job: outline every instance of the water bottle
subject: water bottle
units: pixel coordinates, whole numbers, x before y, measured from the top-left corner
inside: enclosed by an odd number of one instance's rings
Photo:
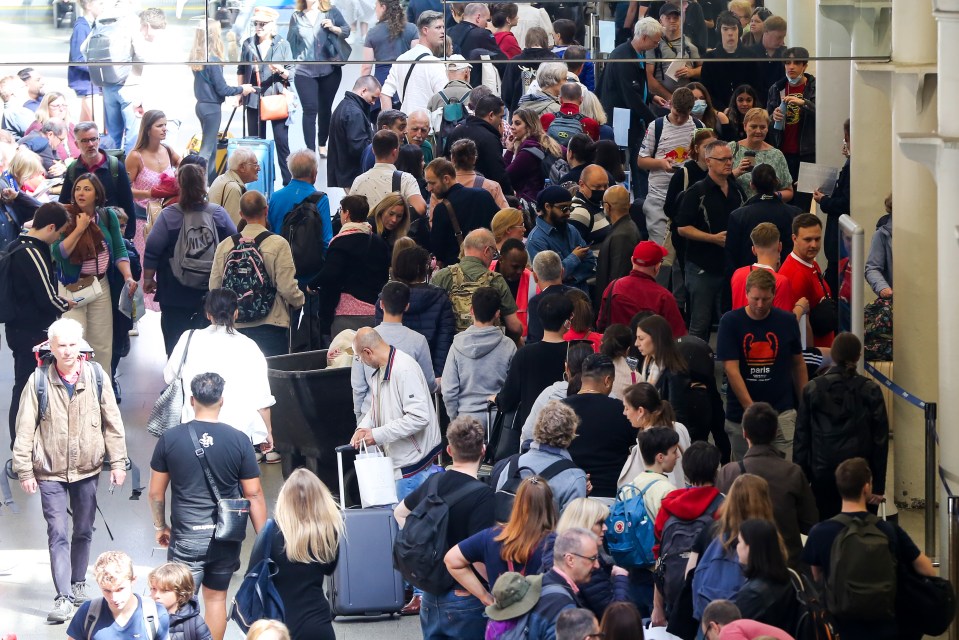
[[[785,100],[783,100],[779,108],[783,116],[782,120],[774,121],[773,125],[774,129],[779,130],[783,130],[785,126],[786,115],[787,111],[787,104]]]
[[[544,181],[544,188],[546,188],[550,187],[552,183],[550,179],[548,178],[547,177]]]

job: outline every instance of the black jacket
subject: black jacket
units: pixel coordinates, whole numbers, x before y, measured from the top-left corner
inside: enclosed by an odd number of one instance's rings
[[[328,185],[350,189],[355,178],[362,173],[361,164],[362,153],[372,140],[373,130],[370,120],[370,106],[358,95],[351,91],[346,91],[343,99],[333,112],[330,125],[329,155],[327,165],[327,177]]]
[[[449,297],[444,289],[427,283],[411,284],[409,307],[403,315],[403,325],[423,335],[428,342],[435,372],[443,372],[455,333],[455,319]],[[376,323],[382,322],[383,312],[379,299],[376,304]]]
[[[824,244],[825,254],[828,261],[838,263],[839,257],[838,247],[839,243],[838,222],[839,217],[844,214],[850,214],[850,159],[847,158],[841,170],[832,195],[824,196],[819,204],[821,211],[827,215],[826,225],[824,232]]]
[[[615,577],[610,574],[615,563],[600,545],[599,568],[594,568],[590,575],[588,582],[578,583],[579,597],[585,606],[594,612],[598,619],[601,618],[608,605],[614,602],[623,602],[629,600],[629,577],[621,575]],[[557,534],[551,531],[543,542],[542,561],[542,573],[548,572],[554,567],[553,552]]]
[[[611,281],[626,276],[632,269],[632,255],[633,251],[642,238],[638,228],[628,214],[610,226],[610,231],[599,247],[596,272],[596,290],[598,296],[602,296]]]
[[[754,88],[761,99],[769,94],[770,88],[781,79],[785,82],[784,62],[786,47],[781,47],[772,57],[768,56],[762,42],[745,48],[743,52],[744,57],[763,59],[763,61],[754,63],[752,68],[753,78],[751,82],[745,77],[742,83],[749,84]]]
[[[476,172],[480,173],[488,179],[499,183],[505,195],[514,195],[506,170],[506,165],[503,155],[503,148],[500,134],[494,127],[484,120],[471,114],[466,120],[452,131],[445,144],[447,152],[456,141],[464,138],[473,140],[477,148]]]
[[[491,32],[472,23],[464,20],[447,31],[447,37],[453,44],[454,53],[463,55],[467,60],[479,60],[481,55],[487,55],[493,60],[507,60],[507,56],[503,53]],[[482,83],[482,64],[473,64],[471,72],[470,84],[475,87]],[[495,66],[499,72],[500,66]]]
[[[734,602],[740,610],[744,619],[753,620],[779,628],[792,633],[798,621],[799,612],[797,596],[794,588],[789,580],[780,583],[764,578],[753,578],[747,580],[736,595]]]
[[[728,106],[734,91],[737,87],[744,83],[744,78],[750,78],[755,72],[755,67],[753,63],[742,62],[741,59],[748,56],[745,47],[738,46],[736,51],[730,54],[721,47],[705,52],[701,75],[701,83],[708,89],[713,105],[717,110],[722,111]]]
[[[751,232],[759,223],[768,222],[775,224],[779,230],[782,246],[780,259],[783,263],[793,248],[791,225],[793,218],[801,212],[800,208],[783,202],[778,196],[765,196],[757,194],[751,198],[741,207],[732,212],[728,222],[725,248],[727,257],[727,270],[730,275],[737,268],[755,263],[756,259],[752,252]]]
[[[511,62],[520,64],[510,64],[501,69],[502,81],[502,97],[510,113],[515,112],[519,100],[523,94],[522,70],[521,65],[532,70],[534,77],[540,63],[534,62],[522,63],[528,60],[541,60],[558,58],[549,48],[524,48],[522,52],[513,58]]]
[[[52,148],[44,134],[38,130],[32,132],[20,139],[19,144],[25,146],[38,155],[46,173],[46,177],[50,178],[55,177],[49,173],[50,167],[59,160],[56,150]]]
[[[347,293],[364,302],[371,304],[375,303],[382,288],[388,280],[389,269],[388,248],[382,238],[378,234],[353,233],[346,235],[334,237],[329,246],[324,265],[322,270],[311,283],[311,288],[320,287],[325,311],[332,313],[342,293]]]
[[[881,495],[885,493],[886,468],[888,460],[889,428],[885,404],[880,386],[868,378],[855,372],[838,367],[832,367],[824,374],[810,381],[804,389],[798,411],[794,442],[793,460],[802,467],[808,479],[812,482],[830,477],[841,462],[853,457],[863,457],[869,462],[873,478],[873,493]]]
[[[815,160],[816,144],[816,78],[807,73],[804,75],[806,80],[802,95],[805,104],[800,108],[799,127],[799,155],[808,156]],[[782,93],[785,89],[787,81],[785,75],[768,89],[766,109],[772,117],[772,112],[782,103]],[[774,146],[781,148],[783,137],[783,131],[770,126],[767,141]]]
[[[607,114],[613,114],[616,107],[630,109],[629,147],[637,146],[645,132],[646,126],[655,120],[655,116],[645,104],[647,90],[646,73],[642,65],[637,63],[637,53],[631,44],[630,40],[612,50],[609,59],[617,62],[607,62],[599,79],[596,92]]]
[[[21,235],[12,242],[11,250],[19,244],[26,245],[25,249],[19,249],[10,256],[10,278],[16,310],[16,318],[7,325],[18,328],[31,329],[48,326],[69,309],[67,301],[58,295],[58,289],[50,247],[43,241],[27,235]]]
[[[170,615],[169,628],[169,640],[211,640],[212,636],[210,631],[200,613],[197,598],[194,596],[176,612]]]
[[[480,228],[490,228],[493,217],[499,209],[489,192],[481,188],[473,188],[465,187],[457,183],[450,188],[445,198],[452,206],[464,239],[470,231]],[[430,245],[433,253],[437,260],[446,266],[459,262],[460,249],[447,207],[441,200],[434,209],[432,226],[430,236]]]

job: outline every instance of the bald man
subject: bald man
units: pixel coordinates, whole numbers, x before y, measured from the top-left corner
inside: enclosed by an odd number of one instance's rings
[[[598,165],[590,164],[582,171],[578,184],[577,192],[572,200],[572,209],[570,213],[569,223],[576,227],[582,237],[595,251],[610,232],[610,224],[603,212],[603,200],[604,194],[609,185],[609,178],[606,170]]]
[[[630,203],[630,192],[620,184],[608,189],[603,195],[602,206],[609,223],[609,230],[598,249],[596,280],[596,292],[604,292],[611,281],[626,276],[632,268],[631,258],[633,250],[642,238],[639,229],[629,215]],[[600,308],[599,300],[595,300],[595,308]]]

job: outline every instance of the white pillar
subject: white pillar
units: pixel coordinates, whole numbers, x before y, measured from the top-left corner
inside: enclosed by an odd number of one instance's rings
[[[850,113],[851,63],[847,60],[828,60],[824,58],[848,58],[851,54],[851,41],[848,30],[841,24],[821,11],[816,23],[816,53],[822,58],[816,62],[817,97],[817,114],[829,114],[829,117],[817,116],[816,137],[817,162],[823,164],[836,167],[842,166],[844,159],[841,154],[842,125]]]
[[[764,6],[770,10],[773,14],[786,17],[788,13],[788,4],[790,4],[788,0],[766,0]]]
[[[788,3],[786,14],[784,14],[787,21],[787,46],[801,46],[807,48],[813,57],[817,56],[817,38],[816,25],[817,19],[816,0],[793,0]]]

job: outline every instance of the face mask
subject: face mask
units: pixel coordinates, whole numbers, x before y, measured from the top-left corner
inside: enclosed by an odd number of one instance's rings
[[[701,116],[705,113],[706,107],[706,101],[702,99],[697,99],[694,103],[691,113],[696,116]]]
[[[804,78],[802,74],[796,78],[791,78],[787,76],[787,80],[789,85],[794,87],[798,85],[802,82]]]
[[[604,189],[596,189],[592,191],[589,200],[592,204],[602,207],[602,199],[604,195],[605,191]]]

